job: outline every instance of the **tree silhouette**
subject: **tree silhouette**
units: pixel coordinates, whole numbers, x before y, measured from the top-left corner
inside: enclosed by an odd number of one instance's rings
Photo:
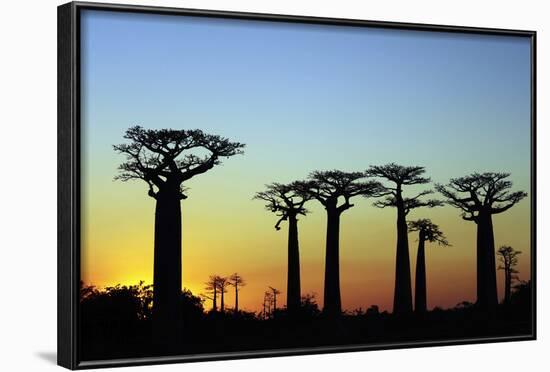
[[[229,278],[230,285],[232,285],[235,289],[235,302],[234,311],[236,315],[239,311],[239,305],[238,300],[239,292],[240,288],[246,285],[246,283],[242,277],[242,276],[237,273],[233,273]]]
[[[324,291],[324,301],[323,312],[331,317],[341,314],[340,278],[339,271],[339,243],[340,215],[354,205],[350,203],[351,198],[358,196],[368,197],[373,196],[378,196],[383,186],[377,181],[358,181],[366,176],[361,172],[347,172],[336,170],[331,171],[316,171],[311,173],[308,180],[295,183],[296,187],[302,192],[321,203],[325,208],[327,215],[326,253]]]
[[[202,294],[202,297],[212,300],[212,311],[216,312],[217,310],[217,302],[218,292],[219,284],[218,286],[219,278],[221,278],[217,275],[211,275],[208,280],[205,284],[205,289],[207,292],[206,294]]]
[[[186,198],[184,182],[211,169],[221,163],[221,158],[243,153],[243,144],[215,135],[206,134],[200,130],[174,130],[170,129],[148,130],[137,125],[126,130],[124,138],[130,142],[114,146],[114,150],[126,156],[126,161],[119,166],[119,173],[114,179],[125,181],[137,179],[145,181],[149,188],[148,195],[156,200],[154,241],[153,316],[154,339],[160,344],[169,345],[176,340],[181,324],[181,315],[176,311],[181,290],[181,200]],[[198,149],[208,154],[201,156],[191,152]]]
[[[264,293],[263,306],[263,318],[266,319],[270,317],[271,311],[271,307],[273,300],[273,295],[271,291],[267,291]]]
[[[505,282],[504,303],[509,304],[510,302],[513,282],[519,279],[517,275],[520,272],[515,269],[518,263],[518,255],[522,253],[521,251],[516,251],[510,246],[501,246],[497,252],[501,265],[498,266],[498,270],[504,270]]]
[[[435,200],[422,200],[423,197],[432,193],[432,190],[426,190],[419,193],[412,197],[405,197],[403,194],[403,187],[406,186],[426,184],[430,182],[430,178],[424,177],[425,168],[420,166],[404,166],[393,163],[380,166],[371,166],[366,172],[367,175],[373,177],[379,177],[390,181],[393,185],[384,187],[384,191],[385,199],[377,201],[374,205],[380,208],[393,207],[397,208],[397,232],[396,265],[395,283],[393,309],[393,314],[408,314],[412,312],[412,297],[410,263],[406,217],[412,209],[423,207],[434,207],[442,205],[442,202]]]
[[[462,210],[462,219],[475,222],[477,226],[477,303],[478,307],[485,310],[494,311],[498,303],[495,261],[495,249],[492,216],[506,211],[528,195],[522,191],[512,192],[508,191],[512,186],[512,182],[506,179],[511,175],[507,173],[498,173],[489,172],[485,173],[475,173],[463,177],[451,179],[447,185],[436,185],[436,189],[446,198],[448,204]]]
[[[224,294],[227,293],[227,288],[230,284],[227,277],[225,277],[217,276],[216,284],[218,288],[218,292],[220,295],[220,311],[223,313],[225,311]]]
[[[271,289],[273,305],[272,309],[272,313],[274,316],[277,309],[277,295],[281,294],[281,292],[277,289],[273,287],[269,286],[270,291]]]
[[[432,223],[430,219],[421,219],[408,222],[409,232],[419,232],[418,242],[418,246],[416,266],[415,289],[415,305],[414,310],[418,313],[425,313],[427,310],[427,298],[426,277],[425,254],[425,242],[439,243],[439,245],[448,246],[449,244],[446,238],[436,224]]]
[[[296,184],[288,184],[273,183],[266,185],[266,191],[256,193],[255,198],[267,202],[266,209],[276,214],[279,218],[274,228],[280,231],[280,224],[284,221],[288,221],[289,226],[288,235],[287,296],[287,309],[290,314],[295,314],[300,306],[301,291],[300,274],[299,246],[298,231],[298,215],[306,215],[308,211],[304,208],[304,204],[311,198],[308,194],[300,191]]]

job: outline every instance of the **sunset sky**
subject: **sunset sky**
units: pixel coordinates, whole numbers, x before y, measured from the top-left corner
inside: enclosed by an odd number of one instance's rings
[[[148,128],[198,129],[246,144],[245,154],[223,160],[223,164],[189,181],[189,198],[183,201],[183,286],[199,295],[209,275],[240,273],[248,284],[239,295],[240,308],[259,311],[267,285],[282,290],[278,304],[286,303],[287,225],[277,232],[274,228],[277,218],[251,197],[268,183],[303,179],[313,170],[363,171],[369,166],[394,162],[405,165],[423,165],[434,182],[443,183],[472,172],[497,171],[512,172],[513,189],[530,191],[530,38],[275,23],[85,10],[82,15],[82,134],[82,280],[98,286],[152,282],[153,254],[154,200],[147,196],[147,185],[142,181],[122,182],[113,180],[124,157],[113,152],[112,145],[122,143],[125,129],[136,124]],[[342,305],[347,310],[374,305],[391,312],[395,271],[396,210],[374,208],[372,199],[355,198],[353,208],[343,214],[341,224],[340,257]],[[426,246],[428,307],[451,307],[464,300],[475,301],[475,223],[462,220],[458,209],[449,206],[433,209],[416,209],[408,219],[429,218],[441,227],[452,247]],[[302,293],[314,293],[322,305],[326,214],[314,200],[306,206],[312,212],[299,220]],[[494,219],[496,246],[506,244],[524,252],[519,257],[520,279],[530,276],[530,197]],[[413,284],[416,254],[416,235],[409,236]],[[503,291],[503,272],[498,272],[500,298]],[[233,294],[228,292],[226,303],[232,306]],[[422,188],[405,189],[412,194]]]

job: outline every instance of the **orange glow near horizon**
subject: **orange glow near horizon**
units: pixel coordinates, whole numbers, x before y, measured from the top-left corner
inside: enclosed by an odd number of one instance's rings
[[[207,188],[202,188],[183,201],[182,286],[197,295],[204,291],[204,282],[213,274],[228,276],[236,271],[243,276],[247,284],[240,292],[240,309],[259,312],[267,286],[277,287],[282,293],[277,301],[282,307],[286,301],[287,232],[285,223],[280,231],[274,230],[275,216],[264,210],[261,202],[244,198],[229,200]],[[124,183],[115,182],[110,185],[116,190],[110,194],[100,194],[103,199],[116,195],[119,208],[111,209],[113,201],[91,205],[84,201],[82,243],[82,281],[101,287],[119,284],[135,284],[142,280],[152,284],[154,200],[145,196],[140,182]],[[356,199],[355,207],[342,214],[340,244],[341,294],[344,310],[352,310],[377,305],[383,310],[391,311],[393,299],[395,244],[395,209],[378,209],[372,206],[372,200]],[[428,307],[452,307],[462,301],[475,301],[475,224],[461,219],[456,209],[447,206],[440,208],[413,211],[408,219],[428,217],[439,224],[453,246],[443,247],[428,243],[426,256],[428,297]],[[314,294],[322,308],[325,243],[325,212],[313,200],[308,207],[312,212],[299,220],[299,228],[302,294]],[[494,217],[496,246],[507,244],[521,251],[519,268],[521,280],[530,277],[529,202],[527,198],[508,212]],[[413,294],[417,238],[415,234],[409,234],[409,240]],[[499,298],[503,297],[503,271],[498,271]],[[226,306],[233,307],[234,293],[230,290],[226,295]],[[87,193],[93,198],[95,194],[91,189]],[[214,207],[226,204],[220,211]],[[209,207],[200,203],[208,200]],[[211,305],[208,301],[204,308],[209,309]]]

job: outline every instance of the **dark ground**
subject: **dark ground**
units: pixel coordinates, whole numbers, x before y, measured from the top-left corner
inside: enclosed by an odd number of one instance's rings
[[[278,311],[271,318],[263,319],[257,314],[242,312],[204,312],[201,300],[187,291],[182,292],[181,309],[184,319],[181,341],[170,349],[155,349],[151,342],[151,287],[140,285],[128,287],[118,286],[99,291],[91,287],[83,287],[81,291],[80,318],[80,359],[84,361],[151,356],[193,354],[305,347],[413,342],[418,341],[445,341],[498,336],[519,336],[532,334],[531,307],[531,287],[528,282],[516,287],[509,305],[500,304],[495,314],[488,314],[479,310],[473,304],[463,303],[452,309],[435,309],[422,315],[413,315],[407,318],[393,316],[385,312],[380,313],[375,306],[365,312],[357,311],[352,314],[344,314],[338,320],[324,318],[312,297],[304,298],[300,314],[291,320],[284,309]]]

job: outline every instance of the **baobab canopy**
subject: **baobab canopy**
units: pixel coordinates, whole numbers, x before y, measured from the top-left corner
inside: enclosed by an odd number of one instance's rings
[[[204,173],[220,163],[222,158],[227,158],[231,156],[243,153],[244,144],[236,142],[231,142],[226,138],[217,135],[205,134],[202,130],[146,129],[139,126],[135,126],[128,129],[123,137],[131,142],[114,146],[115,151],[126,155],[127,161],[119,165],[119,174],[114,178],[123,181],[141,179],[149,184],[149,196],[156,198],[159,189],[171,186],[176,187],[182,199],[186,198],[185,190],[181,185],[186,181],[197,175]],[[200,156],[192,152],[196,150],[206,150],[207,154]]]

